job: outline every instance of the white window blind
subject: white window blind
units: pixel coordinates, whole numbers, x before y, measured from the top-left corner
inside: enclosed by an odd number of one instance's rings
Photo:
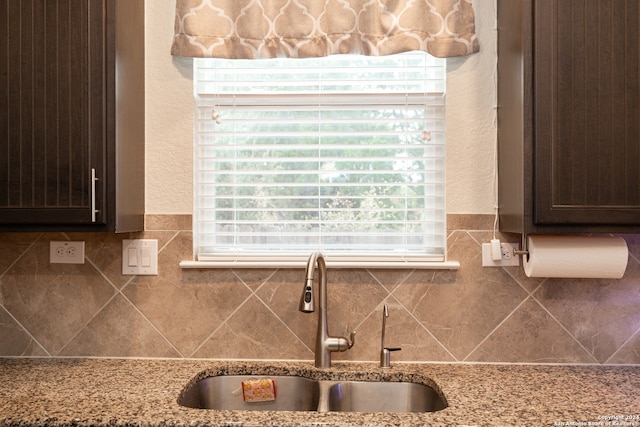
[[[320,249],[333,258],[443,262],[446,254],[445,170],[445,61],[421,52],[403,54],[379,57],[341,55],[308,59],[248,60],[194,59],[195,122],[194,251],[198,261],[269,259],[291,259]]]

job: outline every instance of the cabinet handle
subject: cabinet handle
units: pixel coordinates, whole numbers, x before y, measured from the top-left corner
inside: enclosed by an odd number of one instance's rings
[[[90,206],[91,212],[91,222],[94,223],[96,222],[96,216],[100,211],[96,209],[96,183],[99,179],[96,176],[96,169],[92,167],[91,172],[91,208]]]

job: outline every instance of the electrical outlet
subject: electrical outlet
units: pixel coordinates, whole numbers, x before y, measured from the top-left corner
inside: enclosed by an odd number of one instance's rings
[[[65,264],[84,264],[85,241],[50,241],[50,263]]]
[[[516,266],[520,265],[520,257],[513,252],[519,248],[519,244],[501,242],[500,246],[501,246],[502,259],[498,260],[493,260],[491,256],[491,243],[482,243],[482,267],[493,267]]]

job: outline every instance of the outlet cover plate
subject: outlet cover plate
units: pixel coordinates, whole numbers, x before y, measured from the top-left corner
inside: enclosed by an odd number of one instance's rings
[[[50,241],[50,264],[84,264],[85,260],[85,241]]]
[[[491,257],[491,243],[482,243],[482,267],[495,267],[516,266],[520,266],[520,259],[519,255],[514,254],[514,250],[519,249],[519,244],[511,243],[501,242],[502,258],[501,260],[493,260]]]

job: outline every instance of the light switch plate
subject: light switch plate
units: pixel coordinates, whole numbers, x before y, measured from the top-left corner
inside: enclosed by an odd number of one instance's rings
[[[124,239],[122,246],[122,275],[158,275],[158,241],[155,239]]]

